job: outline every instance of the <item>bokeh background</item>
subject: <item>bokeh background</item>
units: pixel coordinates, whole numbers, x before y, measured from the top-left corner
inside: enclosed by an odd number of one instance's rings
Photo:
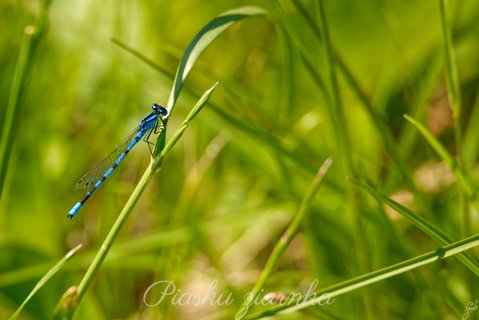
[[[207,106],[197,116],[141,198],[76,314],[76,319],[218,319],[233,318],[245,293],[253,287],[272,249],[295,212],[316,170],[329,155],[335,160],[301,228],[263,292],[305,292],[316,278],[318,289],[410,258],[440,246],[411,224],[348,182],[342,165],[347,157],[353,160],[354,175],[369,181],[384,193],[424,216],[455,240],[476,233],[479,225],[477,212],[472,209],[470,223],[464,225],[458,188],[453,175],[419,133],[402,117],[406,112],[428,127],[453,155],[457,153],[451,108],[447,97],[439,1],[323,1],[332,44],[394,139],[395,147],[411,176],[405,179],[383,144],[382,135],[362,102],[341,75],[339,90],[347,131],[331,121],[330,101],[317,79],[329,74],[323,48],[298,4],[316,24],[318,18],[316,1],[109,1],[53,1],[49,9],[46,33],[36,49],[22,101],[23,108],[0,203],[0,319],[8,318],[49,268],[74,246],[83,242],[83,249],[35,296],[22,313],[22,319],[47,319],[65,290],[78,283],[150,160],[146,144],[139,144],[109,180],[70,222],[65,215],[85,193],[72,190],[78,178],[109,153],[150,109],[153,101],[165,105],[179,60],[193,36],[219,13],[244,5],[262,6],[271,14],[266,18],[247,19],[231,27],[206,50],[191,72],[168,124],[171,136],[200,95],[217,81],[221,82]],[[381,319],[459,318],[469,302],[479,298],[478,278],[456,259],[452,258],[336,298],[332,306],[312,308],[280,319],[323,319],[359,318]],[[462,123],[464,164],[473,179],[477,171],[479,108],[477,92],[479,77],[479,2],[466,0],[448,6],[463,106]],[[25,27],[36,21],[39,1],[1,0],[0,9],[0,124],[4,117]],[[181,291],[202,294],[214,280],[218,282],[215,292],[236,297],[230,306],[182,306],[168,302],[149,308],[142,299],[146,289],[158,280],[172,280]],[[150,66],[111,41],[112,37],[142,53],[160,68]],[[337,141],[337,130],[350,137],[350,149],[340,152]],[[348,196],[349,189],[357,190],[355,200]]]

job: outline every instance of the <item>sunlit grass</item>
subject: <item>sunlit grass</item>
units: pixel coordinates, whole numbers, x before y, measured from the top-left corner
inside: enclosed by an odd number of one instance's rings
[[[55,314],[78,319],[147,318],[230,319],[251,302],[245,297],[276,297],[293,292],[305,294],[311,283],[317,283],[316,293],[335,292],[334,304],[311,307],[309,302],[263,306],[252,303],[245,318],[272,316],[283,319],[309,318],[346,319],[462,318],[470,302],[479,299],[477,232],[479,225],[477,209],[478,101],[477,30],[478,3],[471,1],[428,0],[414,4],[401,2],[268,0],[253,4],[264,9],[244,9],[226,18],[219,15],[239,6],[232,2],[76,3],[52,2],[45,17],[37,7],[41,3],[2,3],[0,26],[9,33],[0,37],[0,91],[3,159],[9,159],[8,170],[0,178],[3,189],[0,208],[0,318],[8,318],[20,307],[20,318],[45,319]],[[71,222],[64,216],[81,195],[71,190],[76,180],[132,129],[153,101],[170,109],[167,133],[160,136],[153,162],[149,164],[148,148],[142,143]],[[172,294],[156,307],[148,307],[143,298],[148,287],[160,280],[173,281],[180,292],[204,295],[211,283],[216,283],[215,293],[233,296],[230,305],[179,305]],[[44,18],[49,22],[41,34],[42,41],[26,51],[21,35],[26,26]],[[216,81],[220,84],[199,114],[189,110]],[[80,242],[83,249],[52,275],[51,267]],[[310,185],[320,165],[330,156],[334,161],[325,175]],[[148,298],[154,301],[160,295],[156,290]]]

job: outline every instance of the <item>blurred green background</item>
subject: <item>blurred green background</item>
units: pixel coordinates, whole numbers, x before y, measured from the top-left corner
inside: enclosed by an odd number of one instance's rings
[[[331,101],[317,79],[328,75],[324,50],[309,22],[318,20],[316,1],[107,1],[53,1],[48,13],[47,32],[35,50],[22,103],[23,109],[10,159],[0,206],[0,319],[8,318],[49,268],[74,246],[83,242],[83,249],[35,296],[22,313],[22,319],[47,319],[65,290],[78,283],[149,162],[148,148],[142,142],[71,222],[65,218],[68,211],[85,193],[72,190],[77,180],[112,150],[148,111],[152,102],[165,104],[179,60],[192,38],[205,24],[224,11],[248,4],[263,7],[269,12],[269,17],[248,19],[232,26],[207,49],[193,68],[169,121],[168,134],[173,133],[203,91],[220,81],[211,100],[188,129],[142,197],[77,312],[76,319],[170,319],[175,318],[220,319],[233,318],[245,293],[253,287],[272,249],[297,208],[317,168],[330,155],[335,161],[297,236],[281,260],[264,292],[303,292],[318,278],[318,289],[410,258],[440,246],[422,232],[345,180],[344,162],[352,158],[353,174],[372,182],[378,189],[425,217],[456,241],[478,231],[479,215],[473,210],[466,227],[460,208],[460,193],[451,172],[417,131],[402,117],[406,112],[428,127],[453,155],[462,149],[466,171],[475,179],[477,171],[479,108],[477,90],[479,83],[479,2],[472,0],[455,2],[448,8],[461,90],[463,145],[455,145],[452,113],[446,92],[439,1],[324,1],[325,13],[333,46],[394,139],[394,145],[410,175],[405,177],[392,159],[370,114],[343,76],[339,76],[339,94],[347,127],[339,127],[331,119]],[[336,298],[334,305],[314,308],[278,318],[373,319],[456,319],[462,315],[468,302],[479,298],[478,278],[456,259],[452,258]],[[0,106],[7,105],[25,27],[33,23],[38,15],[38,1],[4,0],[0,2]],[[157,280],[173,280],[180,290],[202,294],[213,280],[218,281],[217,293],[235,293],[234,303],[226,306],[181,306],[166,302],[149,309],[142,300],[146,289]],[[145,55],[165,72],[152,68],[112,42],[113,37]],[[350,138],[350,149],[338,150],[338,130]],[[6,106],[0,108],[0,124],[5,122]],[[350,199],[351,187],[357,198]]]

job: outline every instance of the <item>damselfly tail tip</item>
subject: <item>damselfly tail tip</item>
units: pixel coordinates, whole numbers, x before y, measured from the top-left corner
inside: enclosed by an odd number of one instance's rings
[[[82,205],[82,203],[81,202],[77,202],[74,207],[70,210],[67,216],[70,219],[72,219],[74,215],[78,212]]]

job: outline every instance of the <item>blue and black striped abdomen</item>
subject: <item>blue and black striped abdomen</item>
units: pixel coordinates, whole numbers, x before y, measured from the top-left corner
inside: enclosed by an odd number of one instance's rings
[[[68,218],[72,218],[81,208],[83,205],[113,172],[119,165],[133,148],[144,136],[158,125],[158,120],[165,124],[165,122],[162,117],[167,115],[167,110],[156,104],[152,105],[153,112],[145,116],[141,121],[137,128],[127,136],[119,146],[108,156],[81,178],[76,184],[76,188],[88,188],[90,189],[82,200],[76,203],[72,209],[68,212]]]

